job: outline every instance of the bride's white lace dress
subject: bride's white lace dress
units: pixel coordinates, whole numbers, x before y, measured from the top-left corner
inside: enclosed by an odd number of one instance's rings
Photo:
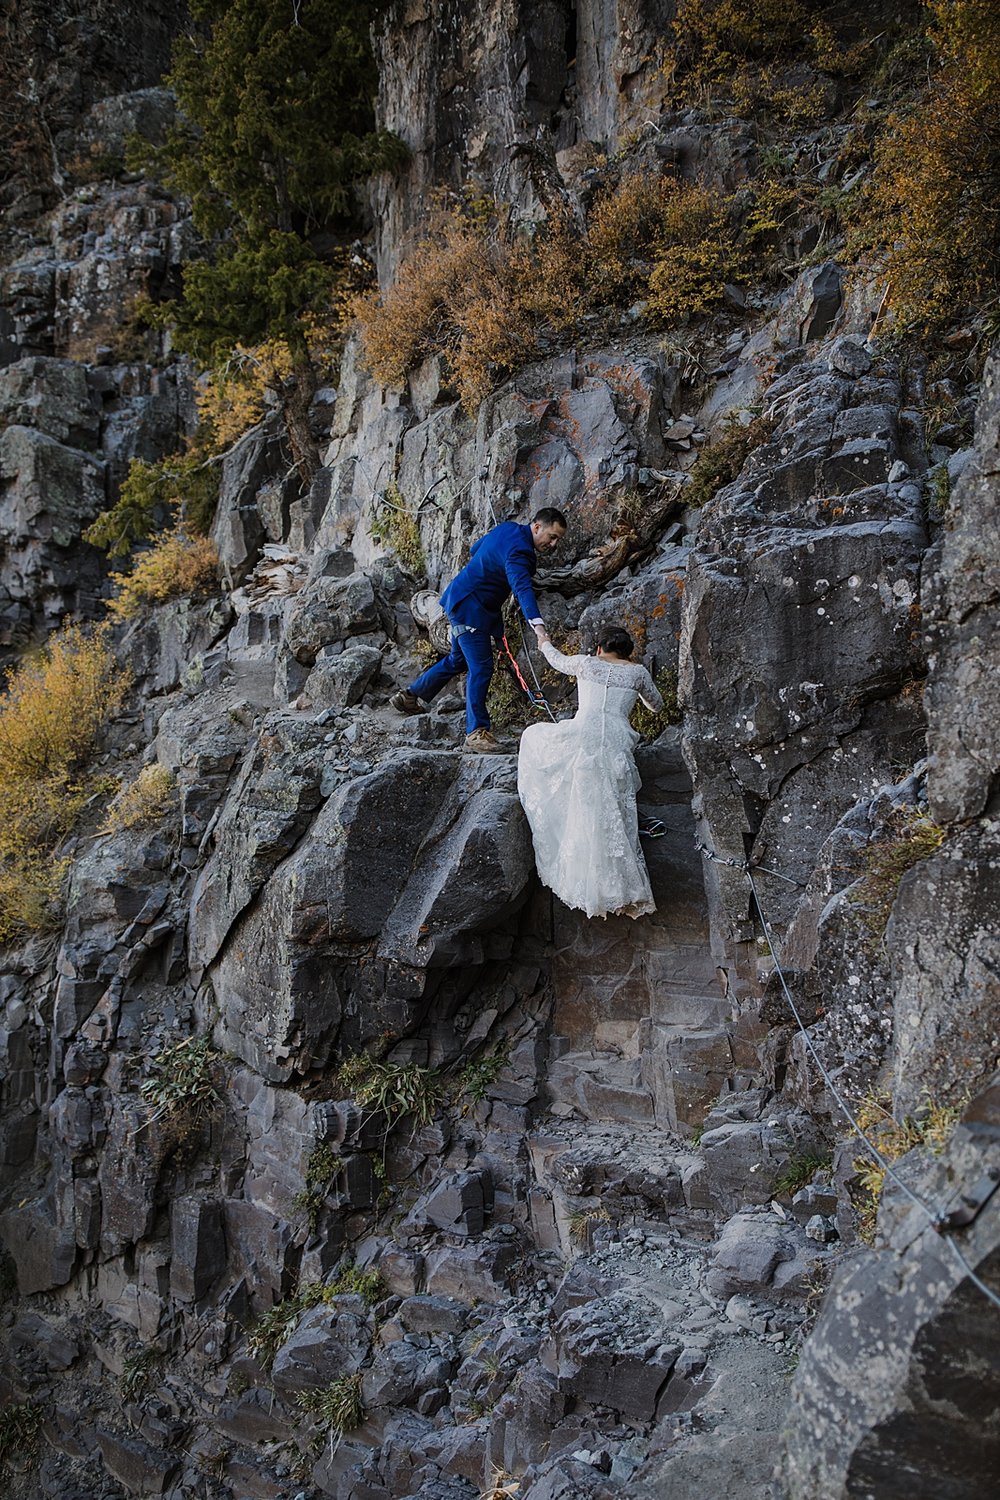
[[[642,666],[580,655],[565,656],[546,642],[541,649],[554,668],[578,679],[578,711],[573,719],[553,724],[533,724],[522,733],[518,761],[518,791],[531,828],[539,878],[565,903],[594,917],[617,912],[636,917],[656,910],[637,830],[636,795],[640,781],[633,754],[640,737],[630,726],[628,716],[639,697],[654,711],[662,709],[662,699],[648,672]]]

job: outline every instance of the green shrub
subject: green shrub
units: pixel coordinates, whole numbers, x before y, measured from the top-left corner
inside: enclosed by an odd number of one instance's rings
[[[358,1054],[341,1064],[338,1070],[338,1081],[362,1108],[383,1116],[390,1131],[404,1119],[412,1115],[423,1125],[430,1124],[442,1095],[442,1085],[435,1071],[412,1064],[396,1064],[377,1061],[364,1054]]]
[[[4,1473],[9,1462],[14,1459],[31,1459],[37,1454],[40,1438],[40,1431],[45,1418],[44,1408],[34,1401],[8,1405],[0,1409],[0,1474]]]
[[[458,1074],[455,1083],[455,1096],[466,1105],[480,1103],[510,1061],[511,1047],[509,1039],[504,1039],[489,1053],[467,1062]]]
[[[821,1156],[809,1153],[792,1156],[780,1175],[774,1180],[773,1193],[775,1197],[792,1197],[812,1181],[818,1171],[831,1168],[832,1159],[829,1155]]]
[[[150,1062],[150,1073],[140,1086],[140,1095],[150,1111],[145,1123],[147,1127],[161,1120],[182,1125],[186,1135],[198,1129],[221,1102],[219,1088],[221,1055],[213,1046],[208,1036],[192,1036],[159,1052]]]
[[[424,577],[426,572],[426,563],[420,532],[418,515],[408,508],[394,480],[387,487],[371,523],[371,535],[389,547],[407,572],[417,579]]]
[[[295,1295],[285,1298],[259,1317],[247,1337],[247,1351],[269,1369],[277,1352],[288,1339],[302,1315],[322,1303],[330,1304],[336,1297],[347,1294],[360,1295],[370,1308],[387,1297],[388,1287],[381,1272],[376,1269],[363,1271],[348,1263],[329,1283],[309,1282],[301,1286]]]
[[[204,534],[210,528],[218,496],[218,469],[204,453],[192,449],[187,452],[152,463],[133,458],[115,505],[99,515],[83,534],[83,540],[106,551],[111,558],[126,557],[137,542],[141,542],[170,525],[181,521],[191,533]]]
[[[126,1357],[119,1381],[119,1388],[123,1400],[131,1403],[139,1399],[147,1390],[153,1375],[165,1361],[165,1352],[157,1346],[150,1345],[133,1352]]]
[[[247,1336],[247,1352],[269,1370],[278,1351],[290,1336],[302,1313],[320,1302],[320,1293],[309,1302],[301,1294],[283,1300],[275,1305],[257,1319]]]
[[[306,1212],[310,1233],[314,1234],[317,1229],[320,1215],[331,1188],[333,1180],[342,1165],[342,1158],[326,1144],[320,1143],[315,1146],[310,1154],[305,1175],[305,1185],[293,1200],[293,1208]]]
[[[388,1287],[382,1272],[375,1268],[364,1271],[352,1264],[348,1264],[337,1273],[333,1280],[324,1286],[322,1296],[324,1301],[328,1303],[335,1297],[346,1294],[360,1295],[370,1308],[388,1297]]]

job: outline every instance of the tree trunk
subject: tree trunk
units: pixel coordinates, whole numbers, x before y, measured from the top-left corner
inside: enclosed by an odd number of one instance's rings
[[[317,387],[316,373],[304,338],[299,335],[288,339],[292,358],[292,376],[284,384],[282,392],[282,408],[287,428],[292,456],[299,473],[303,489],[307,491],[320,466],[318,448],[311,431],[309,419],[309,408]]]

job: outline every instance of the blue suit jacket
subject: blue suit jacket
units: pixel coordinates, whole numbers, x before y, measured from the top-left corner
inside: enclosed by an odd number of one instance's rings
[[[503,635],[501,609],[512,591],[528,619],[541,617],[531,580],[537,564],[530,526],[507,521],[495,526],[472,546],[470,561],[448,585],[441,597],[441,605],[450,618],[464,625],[490,631],[492,636]]]

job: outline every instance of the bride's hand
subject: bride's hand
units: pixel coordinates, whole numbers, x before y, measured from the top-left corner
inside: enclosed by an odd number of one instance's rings
[[[537,640],[539,644],[551,643],[551,638],[547,630],[544,626],[534,627]]]

